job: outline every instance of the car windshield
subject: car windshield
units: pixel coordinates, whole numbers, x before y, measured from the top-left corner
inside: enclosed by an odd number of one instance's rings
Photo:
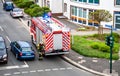
[[[31,48],[29,47],[23,47],[22,50],[25,51],[31,51]]]
[[[11,3],[7,3],[7,6],[13,6],[13,4]]]
[[[5,43],[2,41],[0,41],[0,49],[4,49],[5,47]]]

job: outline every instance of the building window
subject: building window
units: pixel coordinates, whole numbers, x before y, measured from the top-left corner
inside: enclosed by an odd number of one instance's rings
[[[67,3],[64,3],[64,12],[67,12]]]
[[[76,0],[70,0],[73,1],[78,1]]]
[[[99,0],[94,0],[94,2],[95,4],[99,4]]]
[[[84,10],[83,8],[83,18],[86,18],[86,13],[87,13],[85,8]]]
[[[82,17],[82,8],[78,8],[79,12],[79,17]]]
[[[116,29],[120,29],[120,11],[115,11],[114,14],[114,25]]]
[[[90,0],[87,2],[95,4],[99,4],[99,0]]]
[[[120,0],[115,0],[115,5],[120,5]]]
[[[82,2],[82,0],[79,0],[79,2]]]
[[[77,7],[72,7],[72,15],[78,16],[77,15]]]

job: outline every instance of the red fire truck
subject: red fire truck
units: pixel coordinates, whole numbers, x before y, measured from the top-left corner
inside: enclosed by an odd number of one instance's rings
[[[37,46],[37,45],[41,44],[45,45],[44,46],[43,50],[44,49],[43,53],[45,56],[50,55],[57,55],[64,54],[68,54],[70,49],[70,32],[69,28],[68,28],[62,23],[58,20],[52,17],[34,17],[31,19],[30,28],[30,33],[32,42]]]

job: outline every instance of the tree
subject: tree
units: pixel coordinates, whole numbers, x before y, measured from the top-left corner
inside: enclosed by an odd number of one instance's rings
[[[100,37],[102,37],[103,31],[103,29],[100,23],[102,22],[100,21],[104,21],[107,22],[112,21],[112,15],[108,12],[110,11],[104,10],[96,10],[95,12],[91,12],[89,15],[91,20],[92,18],[93,21],[97,21],[98,23],[98,33]]]

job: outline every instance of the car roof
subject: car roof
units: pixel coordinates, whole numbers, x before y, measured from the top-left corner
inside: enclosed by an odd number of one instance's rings
[[[18,44],[22,47],[31,47],[29,43],[25,41],[17,41]]]
[[[9,3],[8,4],[10,3],[11,5],[13,2],[8,1],[5,3]]]
[[[4,39],[1,35],[0,37],[0,41],[4,41]]]

